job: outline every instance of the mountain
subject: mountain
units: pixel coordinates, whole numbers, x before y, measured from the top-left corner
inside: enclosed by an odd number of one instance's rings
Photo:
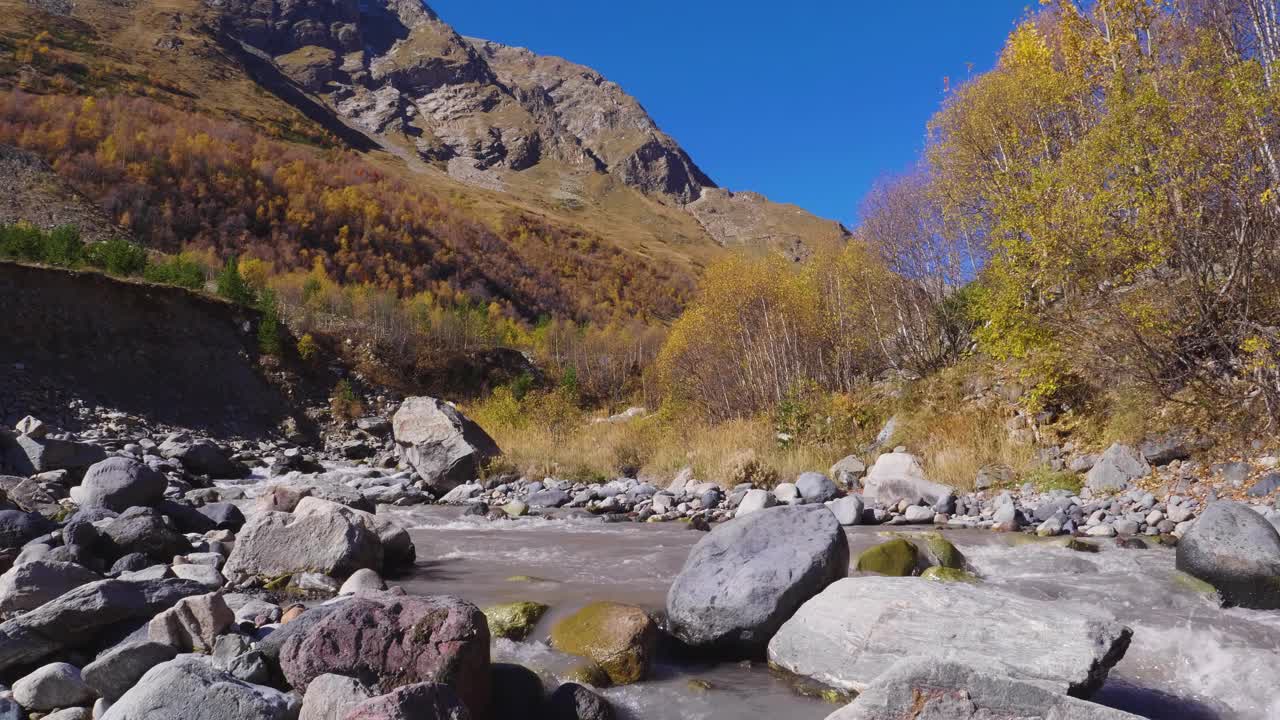
[[[0,0],[0,83],[34,94],[141,96],[182,111],[234,121],[303,147],[346,147],[378,170],[451,206],[474,221],[495,228],[531,222],[551,228],[543,233],[588,238],[577,244],[594,249],[602,243],[653,269],[645,276],[664,277],[683,287],[728,246],[773,248],[799,259],[817,244],[843,241],[849,235],[841,225],[749,192],[733,193],[718,187],[676,140],[664,133],[636,99],[592,69],[561,59],[460,35],[425,4],[411,0]],[[66,158],[49,158],[56,169],[74,165]],[[594,310],[551,307],[583,316]]]

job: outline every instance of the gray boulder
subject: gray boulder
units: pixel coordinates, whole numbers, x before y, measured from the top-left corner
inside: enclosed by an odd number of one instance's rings
[[[206,592],[199,584],[177,579],[135,581],[105,580],[80,586],[37,608],[0,624],[0,671],[37,662],[67,648],[91,646],[102,633],[128,621],[145,620],[172,606],[182,598]]]
[[[930,481],[926,478],[922,467],[916,457],[903,451],[882,454],[868,472],[865,479],[864,496],[866,500],[879,503],[887,507],[903,500],[913,505],[921,504],[932,506],[953,493],[952,487]]]
[[[177,656],[177,649],[165,643],[146,641],[136,641],[122,644],[108,650],[82,669],[81,676],[86,684],[107,701],[113,702],[123,695],[139,681],[148,670]]]
[[[0,612],[26,611],[36,608],[74,588],[103,578],[79,564],[38,559],[15,566],[0,576]]]
[[[168,482],[163,474],[134,459],[119,456],[107,458],[88,468],[81,486],[72,492],[80,506],[103,507],[118,512],[122,512],[134,506],[150,506],[162,500]]]
[[[829,470],[830,477],[839,485],[848,489],[856,489],[866,473],[866,465],[855,456],[850,455],[833,464]]]
[[[837,497],[840,492],[835,484],[823,474],[815,472],[807,472],[801,474],[796,480],[795,484],[800,495],[806,503],[824,503]]]
[[[1176,551],[1176,565],[1179,570],[1212,584],[1227,603],[1257,609],[1280,609],[1280,532],[1264,517],[1243,504],[1227,501],[1218,501],[1209,505],[1178,543]]]
[[[53,470],[68,470],[74,473],[82,472],[95,463],[105,458],[105,451],[96,445],[48,438],[36,438],[25,435],[12,438],[0,434],[0,443],[3,447],[4,461],[10,472],[18,475],[29,476]]]
[[[335,674],[326,674],[313,679],[306,687],[300,714],[298,720],[343,720],[347,714],[362,702],[374,696],[370,690],[354,678]]]
[[[146,673],[139,682],[108,709],[101,720],[155,720],[160,717],[187,720],[286,720],[296,711],[287,695],[271,688],[245,683],[197,658],[184,656],[156,666]]]
[[[914,577],[865,576],[838,581],[802,606],[773,637],[768,652],[769,661],[789,671],[841,689],[861,692],[898,659],[915,656],[942,659],[980,655],[1008,666],[1015,676],[1067,694],[1086,695],[1101,685],[1111,667],[1122,658],[1133,633],[1109,613],[1094,606],[1058,600],[1051,602],[1027,599],[986,585],[936,582]]]
[[[0,720],[27,720],[27,714],[16,701],[5,697],[0,697]]]
[[[863,499],[856,495],[851,495],[825,503],[842,526],[852,526],[861,524],[865,506]]]
[[[220,502],[207,504],[198,508],[198,511],[212,522],[215,529],[237,531],[245,524],[246,519],[239,507],[231,503]]]
[[[167,525],[162,515],[152,508],[134,507],[125,511],[102,528],[101,535],[109,539],[114,547],[114,555],[118,557],[134,553],[142,553],[157,562],[168,562],[176,555],[185,554],[191,550],[190,542],[181,534]]]
[[[761,510],[720,525],[695,545],[667,594],[667,610],[671,633],[687,644],[728,655],[751,657],[762,654],[771,636],[800,605],[847,572],[850,553],[845,534],[833,514],[823,506],[793,506]]]
[[[741,517],[775,506],[777,503],[776,499],[772,493],[766,490],[760,489],[749,489],[744,495],[736,510],[736,516]]]
[[[359,704],[346,715],[344,720],[470,720],[471,716],[453,689],[443,683],[419,683],[401,687],[388,694],[369,699]]]
[[[39,514],[10,509],[2,509],[0,513],[0,549],[11,549],[21,547],[31,540],[50,531],[53,527],[49,521]]]
[[[907,720],[936,718],[942,720],[1143,720],[1141,717],[1058,693],[1032,682],[1008,677],[1008,668],[980,657],[971,657],[962,662],[929,658],[911,658],[900,661],[885,672],[850,704],[828,716],[827,720]]]
[[[530,494],[526,500],[527,505],[532,508],[558,508],[570,502],[572,498],[568,493],[562,490],[543,490]]]
[[[180,599],[174,606],[159,613],[149,622],[147,633],[149,641],[166,643],[184,652],[210,653],[213,649],[217,636],[224,632],[235,620],[234,612],[228,607],[220,592]]]
[[[242,464],[231,459],[223,449],[208,440],[187,441],[179,440],[167,440],[157,448],[163,457],[179,461],[188,472],[220,479],[228,479],[241,478],[248,474],[248,469]]]
[[[615,716],[613,709],[609,702],[591,689],[577,683],[569,682],[559,686],[547,700],[545,716],[547,720],[613,720]]]
[[[1095,493],[1119,492],[1127,489],[1133,480],[1145,477],[1151,473],[1151,467],[1143,455],[1129,446],[1114,443],[1100,457],[1086,476],[1086,486]]]
[[[497,445],[483,429],[445,402],[429,397],[413,397],[405,400],[392,418],[393,433],[398,451],[407,463],[415,469],[429,487],[438,492],[446,492],[459,485],[476,480],[484,463],[502,453]]]
[[[381,571],[383,562],[383,547],[377,533],[348,513],[335,512],[296,514],[273,512],[264,512],[253,518],[239,533],[234,548],[223,569],[223,574],[233,583],[238,584],[256,578],[272,578],[306,572],[317,572],[343,579],[363,567]]]
[[[15,682],[12,689],[14,699],[27,710],[44,711],[91,704],[95,697],[94,691],[83,682],[79,669],[67,663],[57,662],[39,668]]]

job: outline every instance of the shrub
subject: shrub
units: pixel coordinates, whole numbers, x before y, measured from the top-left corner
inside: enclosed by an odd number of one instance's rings
[[[319,348],[314,338],[310,333],[306,333],[297,341],[297,350],[300,358],[304,361],[309,362],[315,358],[319,352]]]
[[[85,248],[84,257],[87,264],[116,276],[135,276],[144,274],[148,263],[147,251],[139,245],[123,239],[117,238],[92,244]]]
[[[181,287],[193,290],[203,290],[206,280],[206,268],[192,256],[186,253],[178,255],[164,258],[150,264],[145,269],[144,276],[148,281]]]
[[[747,449],[736,454],[728,461],[726,472],[725,484],[730,487],[746,483],[759,488],[771,488],[778,483],[778,474],[776,470],[758,458],[754,450]]]
[[[75,267],[81,263],[84,248],[78,229],[73,226],[64,225],[47,232],[24,222],[16,224],[0,226],[0,257],[42,263],[62,267]]]
[[[219,273],[216,279],[216,286],[217,294],[232,302],[243,305],[254,305],[255,296],[252,290],[240,272],[237,259],[233,256],[229,258],[223,268]]]
[[[9,259],[33,261],[39,261],[41,253],[41,231],[33,226],[23,223],[0,226],[0,256]]]
[[[333,418],[337,421],[349,421],[363,416],[364,412],[363,404],[350,382],[344,379],[339,381],[335,386],[330,403]]]
[[[56,228],[44,236],[43,249],[41,260],[47,264],[62,267],[74,267],[79,265],[83,256],[84,246],[78,229],[73,226],[64,225]]]
[[[273,292],[263,290],[259,304],[262,315],[258,329],[258,340],[260,352],[265,355],[280,356],[282,351],[281,328],[279,313],[279,307]]]
[[[1053,490],[1065,490],[1075,493],[1079,493],[1083,486],[1083,480],[1079,474],[1067,471],[1055,471],[1047,466],[1042,465],[1036,467],[1026,476],[1025,480],[1034,486],[1040,492],[1047,492]]]

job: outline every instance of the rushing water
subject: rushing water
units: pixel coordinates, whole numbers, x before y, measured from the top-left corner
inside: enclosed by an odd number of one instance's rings
[[[983,531],[946,531],[985,582],[1032,598],[1079,600],[1107,608],[1134,630],[1133,644],[1094,700],[1157,720],[1275,720],[1280,717],[1280,613],[1220,608],[1177,575],[1170,549],[1124,550],[1105,542],[1099,554],[1080,553],[1016,535],[1000,535]],[[460,595],[480,605],[521,600],[541,601],[552,607],[528,643],[494,642],[494,661],[516,662],[554,676],[576,663],[542,643],[554,622],[589,602],[608,599],[657,609],[664,605],[666,590],[700,535],[679,523],[607,524],[595,519],[524,519],[507,523],[460,517],[456,509],[435,507],[386,509],[412,530],[420,558],[414,573],[400,582],[410,593]],[[659,664],[650,681],[604,692],[625,715],[646,720],[769,718],[780,720],[822,720],[835,707],[797,692],[790,681],[759,665],[734,664],[700,667]],[[878,528],[853,528],[849,534],[853,554],[884,539]],[[690,680],[705,680],[710,690]]]

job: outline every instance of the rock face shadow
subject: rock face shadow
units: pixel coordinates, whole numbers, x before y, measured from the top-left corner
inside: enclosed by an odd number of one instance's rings
[[[1112,678],[1091,698],[1091,701],[1115,709],[1136,714],[1154,720],[1219,720],[1224,717],[1222,712],[1200,701],[1182,697],[1154,689],[1141,687],[1122,680]]]

